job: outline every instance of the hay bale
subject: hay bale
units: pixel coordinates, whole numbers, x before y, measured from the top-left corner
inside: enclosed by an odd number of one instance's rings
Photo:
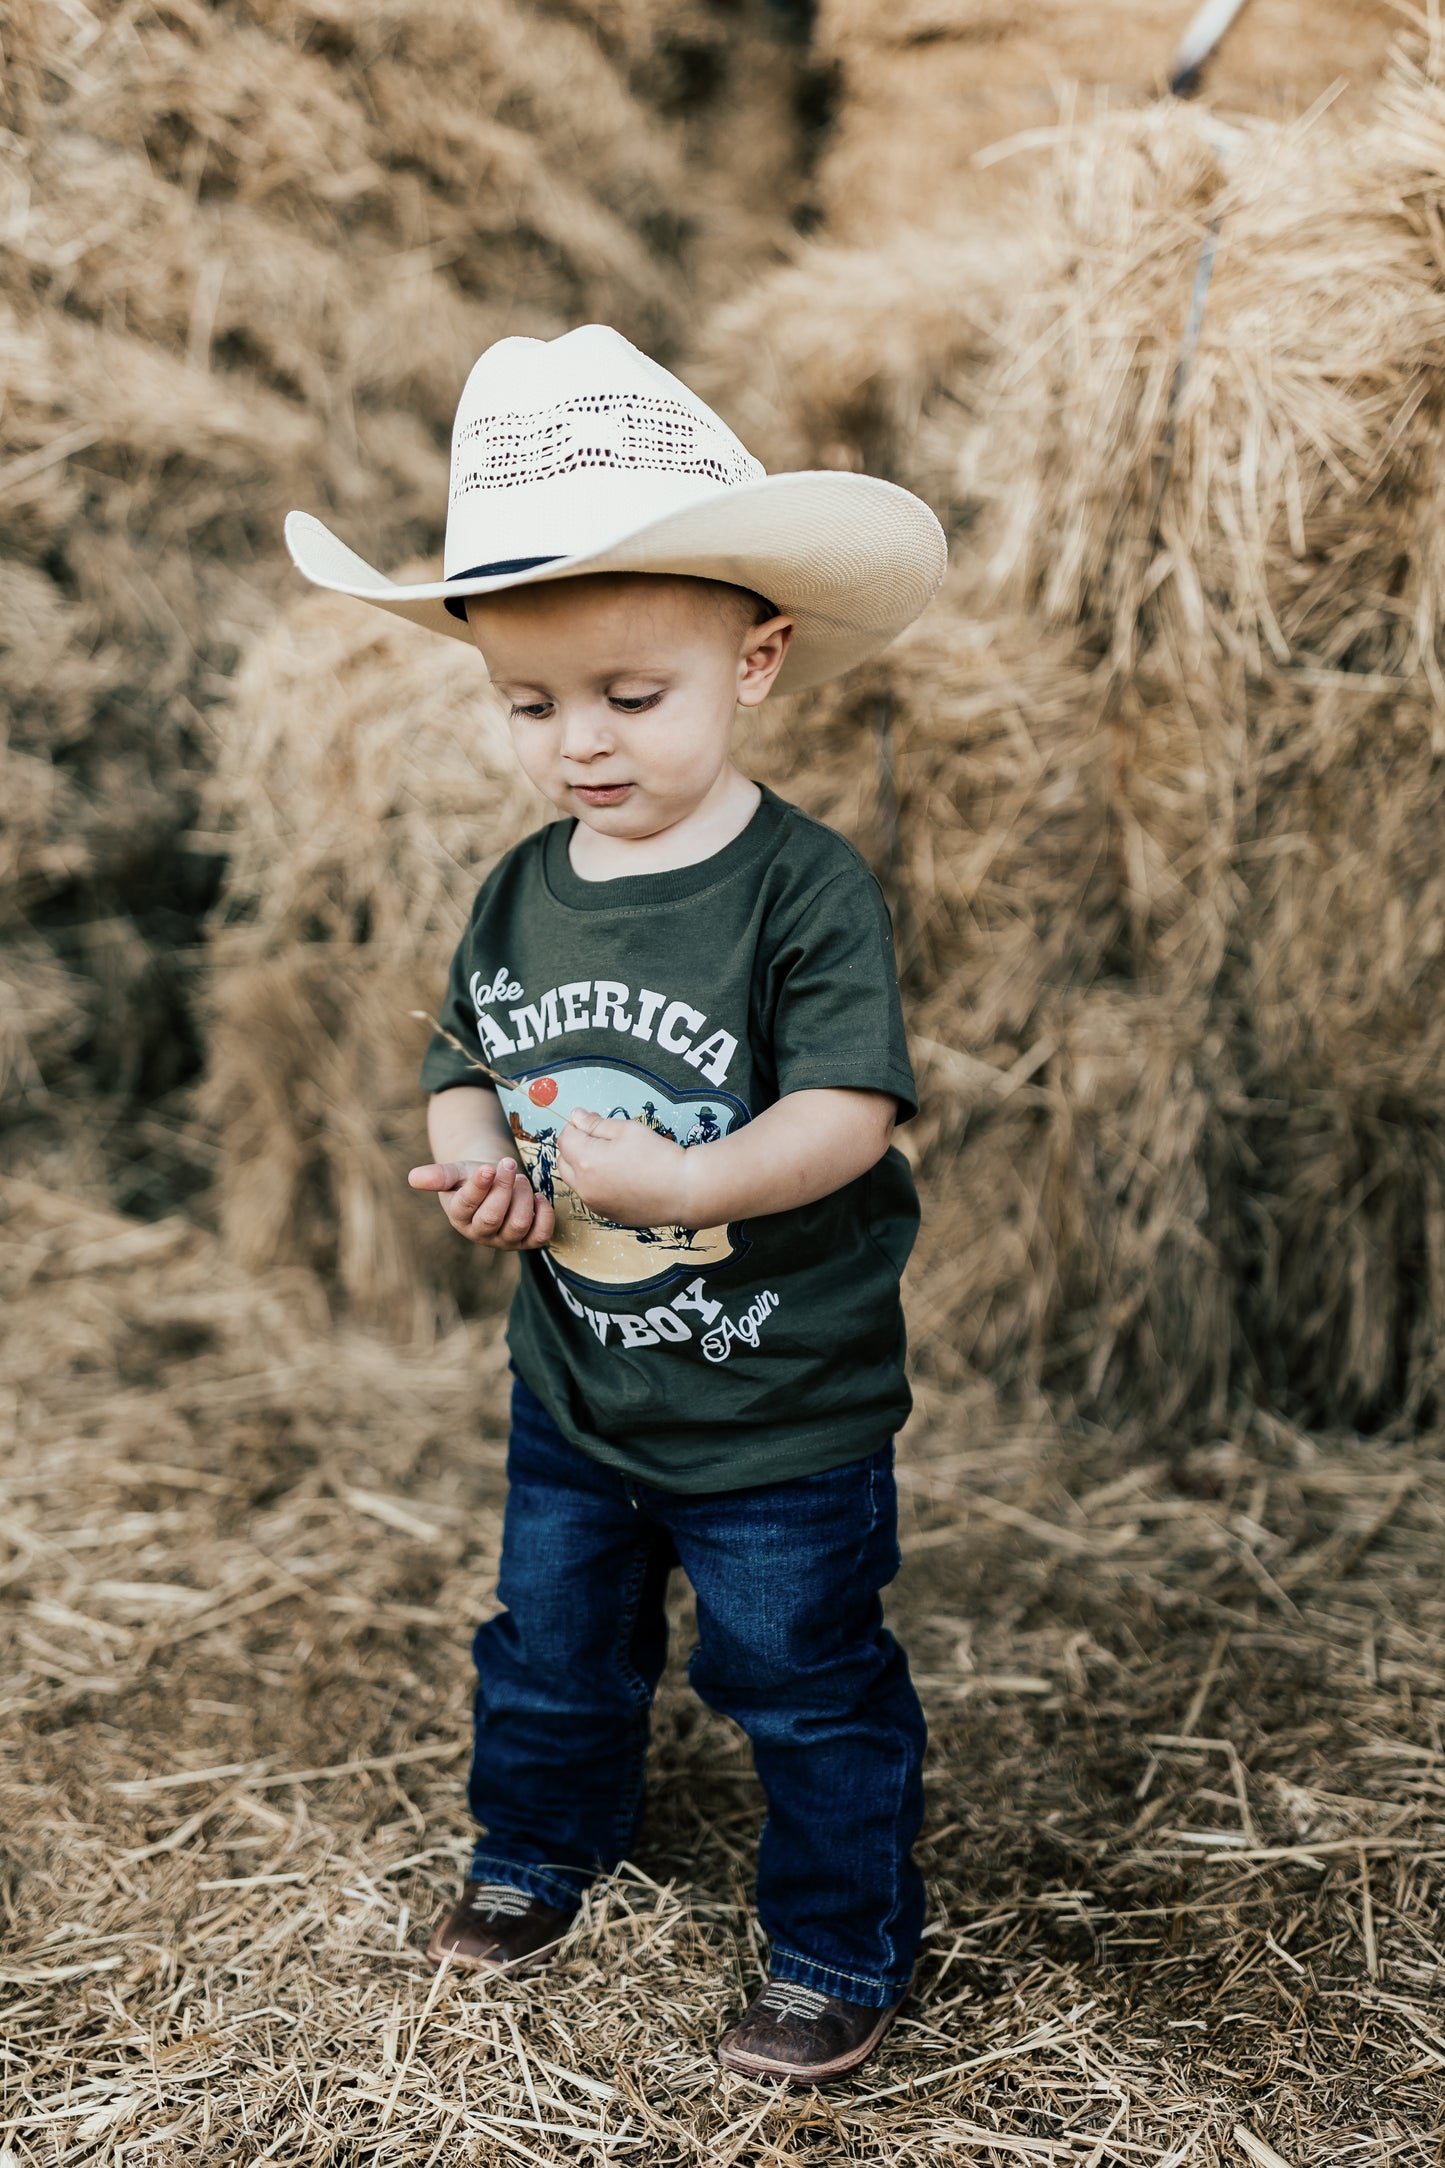
[[[1015,0],[902,0],[821,0],[815,37],[838,74],[839,115],[816,181],[830,233],[843,242],[875,242],[896,229],[936,222],[942,205],[960,222],[985,212],[992,222],[1007,216],[1028,157],[979,164],[978,153],[1020,137],[1019,151],[1085,107],[1136,107],[1159,95],[1189,10],[1170,0],[1043,0],[1022,9]],[[1384,65],[1400,17],[1384,0],[1251,0],[1206,68],[1204,93],[1220,110],[1281,118],[1300,113],[1333,87],[1348,83],[1347,104],[1362,106]]]
[[[1007,1067],[980,1061],[919,1034],[915,1039],[924,1106],[918,1134],[908,1145],[929,1188],[929,1207],[910,1293],[910,1341],[924,1377],[957,1390],[979,1369],[1015,1404],[1045,1390],[1057,1405],[1104,1420],[1125,1435],[1177,1425],[1182,1436],[1216,1428],[1224,1420],[1238,1356],[1230,1268],[1237,1245],[1230,1212],[1230,1145],[1218,1102],[1228,1051],[1202,1008],[1116,986],[1100,986],[1056,1005],[1034,1047]]]
[[[99,16],[21,1],[7,17],[0,189],[7,245],[0,281],[0,481],[8,528],[0,612],[16,788],[0,853],[0,913],[22,909],[72,971],[87,969],[79,925],[127,919],[155,950],[151,979],[171,989],[160,1031],[178,1045],[190,1036],[185,974],[165,971],[160,953],[191,938],[216,876],[189,839],[210,750],[206,714],[292,576],[279,540],[282,515],[296,501],[339,512],[359,545],[384,562],[438,545],[446,490],[446,441],[457,391],[475,354],[505,331],[551,335],[588,316],[609,319],[651,347],[672,350],[688,322],[690,249],[739,232],[727,187],[701,192],[691,174],[686,127],[665,117],[641,81],[662,15],[607,49],[586,9],[371,0],[364,7],[244,0],[197,12],[150,5]],[[775,190],[772,224],[786,218],[786,156],[779,150],[748,183]],[[116,1069],[100,1048],[77,1089],[112,1091]],[[698,107],[725,106],[734,86],[721,80]],[[756,245],[761,204],[749,198],[744,224]]]
[[[1109,903],[1100,879],[1102,807],[1108,784],[1108,739],[1097,727],[1097,699],[1065,640],[1040,641],[1026,623],[985,625],[965,615],[953,588],[903,641],[870,667],[799,702],[796,718],[775,718],[779,735],[764,752],[808,809],[854,836],[870,857],[894,904],[906,978],[924,1029],[983,1059],[1020,1052],[1045,986],[1088,981],[1109,938]]]
[[[325,1283],[344,1307],[405,1343],[430,1337],[440,1314],[482,1306],[497,1296],[498,1261],[470,1251],[405,1187],[406,1168],[429,1156],[416,1077],[426,1030],[407,1021],[420,975],[379,963],[369,948],[327,944],[221,971],[208,1008],[207,1073],[199,1096],[217,1143],[215,1195],[226,1253],[249,1272],[299,1264]]]
[[[202,17],[147,10],[94,30],[37,7],[16,12],[10,57],[7,301],[12,313],[5,421],[9,506],[26,553],[54,568],[99,529],[108,542],[89,556],[67,601],[105,621],[76,627],[93,638],[111,621],[171,653],[199,640],[209,666],[260,613],[236,574],[286,581],[274,520],[298,495],[347,508],[361,545],[392,557],[437,539],[445,493],[445,440],[458,386],[477,351],[506,330],[550,334],[599,313],[654,347],[676,343],[688,302],[675,265],[680,207],[692,197],[678,136],[637,98],[586,27],[543,11],[381,0],[365,9],[234,3]],[[130,537],[148,536],[142,575]]]
[[[1445,289],[1429,237],[1443,160],[1438,54],[1402,57],[1372,109],[1307,129],[1256,124],[1227,134],[1185,108],[1095,116],[1051,148],[1035,205],[994,248],[944,222],[894,250],[816,245],[717,321],[708,366],[783,391],[777,436],[803,455],[880,466],[929,494],[957,536],[951,585],[929,618],[870,672],[812,699],[799,795],[862,840],[897,894],[912,1014],[931,1094],[916,1144],[930,1227],[914,1276],[915,1343],[925,1372],[956,1379],[971,1364],[1117,1419],[1217,1422],[1228,1391],[1249,1382],[1316,1420],[1408,1420],[1435,1405],[1441,1256],[1432,925],[1441,598],[1437,508]],[[1167,452],[1182,321],[1206,230],[1221,227],[1202,333]],[[1382,694],[1398,682],[1410,696],[1385,727]]]
[[[362,942],[407,959],[461,929],[481,868],[546,815],[547,808],[517,767],[503,710],[470,646],[421,637],[404,621],[313,590],[297,597],[247,653],[226,708],[217,712],[214,769],[206,801],[229,850],[225,892],[212,922],[222,949],[282,954],[299,942]]]
[[[1179,1424],[1184,1434],[1219,1422],[1240,1355],[1230,1276],[1239,1245],[1226,1105],[1238,1101],[1230,1048],[1210,1003],[1233,927],[1234,802],[1228,730],[1208,731],[1184,697],[1147,682],[1122,696],[1081,663],[1067,634],[1043,636],[1025,619],[990,625],[967,616],[963,580],[879,663],[753,724],[749,765],[859,841],[891,897],[922,1103],[921,1119],[901,1136],[924,1193],[924,1233],[907,1281],[914,1367],[922,1380],[961,1390],[980,1369],[1013,1402],[1045,1390],[1115,1424]]]
[[[85,877],[91,868],[99,811],[54,758],[85,733],[88,707],[96,681],[105,671],[72,647],[70,626],[53,582],[29,567],[0,563],[0,663],[8,696],[0,720],[0,940],[18,934],[21,945],[4,966],[15,1001],[25,1003],[20,984],[33,966],[40,972],[33,992],[38,1012],[47,1008],[54,971],[62,968],[25,937],[24,914],[48,897]]]
[[[1445,726],[1431,704],[1353,685],[1344,674],[1301,695],[1290,684],[1255,717],[1259,779],[1250,854],[1258,866],[1247,923],[1249,1011],[1261,1067],[1272,1076],[1328,1080],[1361,1103],[1392,1101],[1434,1115],[1445,1113],[1445,875],[1439,845],[1445,810]]]
[[[1060,1305],[1057,1324],[1043,1363],[1043,1381],[1090,1410],[1099,1409],[1122,1430],[1176,1425],[1183,1435],[1217,1431],[1224,1421],[1235,1368],[1231,1144],[1220,1106],[1229,1081],[1230,1050],[1206,1009],[1190,1002],[1100,986],[1062,1018],[1050,1158]]]
[[[1256,826],[1250,840],[1251,896],[1240,926],[1239,993],[1248,1075],[1259,1269],[1251,1277],[1247,1315],[1261,1370],[1282,1399],[1315,1417],[1366,1426],[1431,1419],[1445,1368],[1445,894],[1438,842],[1445,813],[1445,734],[1434,706],[1355,688],[1344,678],[1305,697],[1290,687],[1258,716],[1260,782]]]
[[[80,796],[49,760],[12,746],[0,747],[0,799],[4,809],[0,819],[0,923],[12,923],[30,899],[43,896],[84,871],[89,861]]]
[[[1053,235],[1058,253],[1029,280],[1000,336],[1000,360],[976,398],[979,428],[957,451],[961,482],[981,500],[983,584],[1001,603],[1070,625],[1123,671],[1151,637],[1165,641],[1180,677],[1219,682],[1237,661],[1252,673],[1295,660],[1405,673],[1423,669],[1443,688],[1433,640],[1442,597],[1435,549],[1422,508],[1422,456],[1440,435],[1439,343],[1445,328],[1445,297],[1433,248],[1407,197],[1425,195],[1425,177],[1408,136],[1384,124],[1352,135],[1321,128],[1242,134],[1227,168],[1205,121],[1177,109],[1082,129],[1051,163],[1042,232]],[[1199,341],[1176,409],[1172,402],[1187,302],[1211,223],[1219,237]],[[1396,95],[1420,115],[1436,110],[1440,89],[1420,76]]]
[[[817,466],[897,474],[914,469],[919,426],[941,382],[956,387],[982,368],[995,349],[1003,302],[998,287],[999,243],[991,231],[953,231],[932,226],[901,228],[882,249],[820,240],[803,244],[790,260],[713,310],[689,377],[702,394],[720,403],[746,442],[770,468]]]
[[[1207,998],[1220,970],[1239,903],[1233,863],[1247,735],[1234,714],[1216,715],[1181,686],[1143,672],[1122,686],[1080,654],[1067,632],[1044,633],[1027,618],[984,621],[970,614],[968,575],[952,578],[926,618],[873,665],[754,724],[746,744],[751,766],[860,842],[890,894],[916,1027],[974,1057],[1008,1066],[1038,1038],[1043,1006],[1110,976],[1180,998]]]
[[[784,386],[782,438],[793,447],[890,472],[934,501],[977,574],[972,606],[980,616],[1027,613],[1051,627],[1076,627],[1086,648],[1125,673],[1158,640],[1170,675],[1216,697],[1234,675],[1296,660],[1427,675],[1445,700],[1433,633],[1443,611],[1433,450],[1441,428],[1435,364],[1445,320],[1431,221],[1440,188],[1443,96],[1434,59],[1400,60],[1372,109],[1354,120],[1220,128],[1208,114],[1180,105],[1098,114],[1061,132],[1038,172],[1027,210],[968,235],[950,207],[896,245],[890,230],[868,247],[819,247],[730,308],[708,341],[715,382],[755,401]],[[1176,407],[1176,375],[1192,288],[1213,227],[1219,228],[1201,330]]]
[[[435,1297],[477,1301],[488,1271],[405,1186],[405,1169],[426,1152],[417,1069],[428,1032],[410,1012],[435,1013],[475,889],[492,862],[548,813],[517,767],[500,707],[473,650],[418,636],[410,625],[320,593],[300,598],[250,650],[223,712],[207,808],[231,861],[212,924],[207,1071],[199,1102],[220,1150],[216,1191],[227,1248],[251,1269],[295,1261],[327,1275],[362,1313],[411,1327]]]
[[[21,936],[0,944],[0,1100],[9,1121],[47,1099],[51,1080],[86,1032],[90,1021],[91,989],[72,972],[66,970],[49,946],[40,940]]]
[[[1134,767],[1159,704],[1146,691],[1151,674],[1197,715],[1215,777],[1197,910],[1181,923],[1184,948],[1159,946],[1143,965],[1209,989],[1229,1056],[1210,1086],[1251,1169],[1245,1213],[1233,1219],[1236,1328],[1267,1394],[1315,1420],[1410,1423],[1433,1408],[1442,1361],[1442,1198],[1434,987],[1441,599],[1435,496],[1444,384],[1437,361],[1445,298],[1424,210],[1438,195],[1439,84],[1404,66],[1386,92],[1383,120],[1355,133],[1251,143],[1216,182],[1209,145],[1158,117],[1087,134],[1054,168],[1073,177],[1055,204],[1071,252],[1072,276],[1040,310],[1025,301],[1003,345],[1026,360],[1000,364],[976,403],[987,586],[1002,602],[1078,633],[1131,690],[1125,740]],[[1220,250],[1166,487],[1159,476],[1176,348],[1165,333],[1163,273],[1182,294],[1204,212],[1221,219]],[[1284,667],[1282,689],[1255,695],[1247,681]],[[1379,693],[1396,680],[1412,690],[1386,707]]]

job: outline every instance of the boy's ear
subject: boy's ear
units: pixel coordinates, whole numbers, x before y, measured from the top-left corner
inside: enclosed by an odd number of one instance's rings
[[[785,615],[778,615],[748,629],[740,661],[737,697],[739,703],[748,706],[759,705],[770,692],[785,659],[794,629],[793,620]]]

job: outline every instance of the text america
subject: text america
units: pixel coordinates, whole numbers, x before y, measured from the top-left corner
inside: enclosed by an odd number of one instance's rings
[[[490,983],[474,972],[469,985],[483,1049],[491,1057],[509,1056],[568,1034],[605,1031],[652,1042],[678,1056],[716,1086],[723,1085],[739,1041],[721,1028],[706,1035],[707,1016],[687,1003],[644,988],[634,994],[625,983],[604,980],[568,982],[548,990],[539,1000],[508,1009],[511,1037],[486,1007],[488,1002],[511,997],[524,991],[501,970]]]

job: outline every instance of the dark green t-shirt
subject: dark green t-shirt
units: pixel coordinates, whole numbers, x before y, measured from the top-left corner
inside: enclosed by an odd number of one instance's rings
[[[672,1491],[729,1490],[817,1472],[871,1452],[899,1427],[910,1409],[899,1280],[917,1229],[918,1205],[908,1165],[895,1148],[871,1171],[811,1205],[725,1226],[628,1228],[592,1214],[556,1176],[556,1142],[573,1107],[643,1122],[690,1148],[726,1136],[787,1094],[822,1087],[858,1087],[893,1094],[905,1119],[916,1110],[884,898],[862,860],[845,840],[768,792],[745,830],[711,859],[676,871],[586,882],[570,866],[571,820],[552,823],[505,856],[484,883],[452,965],[443,1026],[516,1086],[498,1093],[530,1178],[557,1206],[557,1234],[547,1251],[524,1254],[508,1335],[516,1368],[571,1441],[597,1458]],[[430,1092],[484,1080],[439,1032],[426,1054],[421,1081]]]

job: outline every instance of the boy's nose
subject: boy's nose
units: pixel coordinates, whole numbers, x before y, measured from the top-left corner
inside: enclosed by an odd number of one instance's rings
[[[589,710],[577,712],[570,712],[564,716],[561,746],[563,757],[578,762],[589,762],[614,751],[614,737],[607,725],[607,718]]]

